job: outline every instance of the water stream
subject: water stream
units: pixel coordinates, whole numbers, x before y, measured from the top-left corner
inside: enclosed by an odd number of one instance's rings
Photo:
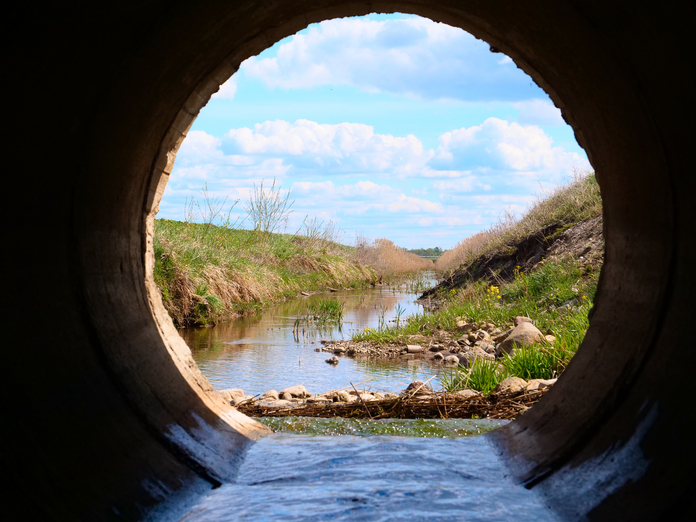
[[[441,372],[441,366],[414,359],[373,361],[342,357],[336,367],[325,363],[330,354],[315,351],[322,340],[350,339],[352,332],[378,328],[382,313],[387,325],[394,326],[397,318],[397,309],[404,310],[401,320],[410,315],[423,312],[422,306],[415,301],[420,295],[407,284],[358,290],[347,290],[313,295],[277,305],[257,315],[232,321],[209,328],[180,330],[181,334],[191,348],[197,364],[216,389],[241,388],[249,395],[261,394],[271,389],[279,390],[297,384],[304,384],[311,393],[320,393],[333,389],[339,389],[372,378],[365,386],[371,390],[399,392],[414,380],[425,380]],[[301,330],[298,341],[293,334],[294,321],[305,314],[309,304],[326,298],[334,298],[345,304],[343,326],[321,329],[306,327]],[[429,282],[434,283],[432,273]]]
[[[332,418],[322,419],[292,417],[259,419],[276,432],[251,446],[234,481],[190,500],[171,511],[155,515],[157,522],[312,521],[418,522],[423,521],[551,521],[555,519],[534,493],[511,481],[486,435],[478,436],[499,427],[507,421],[454,419],[368,420]],[[402,286],[319,294],[279,305],[259,315],[205,329],[181,331],[201,369],[217,389],[239,387],[252,395],[301,383],[315,394],[372,378],[365,386],[378,391],[399,391],[416,378],[423,380],[439,373],[440,367],[421,361],[411,360],[376,363],[342,356],[337,368],[324,363],[329,354],[315,351],[321,340],[348,339],[353,331],[378,327],[381,315],[387,322],[395,319],[397,306],[404,309],[404,316],[422,312],[417,293]],[[304,314],[309,302],[331,296],[345,302],[344,326],[320,331],[307,329],[296,340],[292,331],[296,319]]]

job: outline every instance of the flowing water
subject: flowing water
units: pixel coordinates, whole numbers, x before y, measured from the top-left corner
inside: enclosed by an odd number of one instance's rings
[[[160,522],[303,521],[329,520],[334,521],[397,522],[442,521],[507,521],[530,520],[543,522],[556,520],[535,494],[509,480],[487,436],[473,436],[496,428],[506,421],[466,420],[367,420],[286,418],[264,420],[279,432],[254,444],[248,452],[236,480],[200,496],[182,509],[161,516]]]
[[[350,339],[351,333],[369,328],[378,329],[381,318],[387,326],[395,326],[399,309],[404,311],[399,320],[404,321],[407,316],[423,312],[423,308],[416,300],[420,294],[412,290],[410,284],[356,290],[348,290],[314,295],[280,304],[254,316],[232,321],[209,328],[180,330],[181,334],[191,348],[195,361],[216,389],[241,388],[249,395],[262,394],[271,389],[279,390],[297,384],[304,384],[311,393],[320,393],[333,389],[340,389],[371,378],[363,387],[377,391],[399,392],[414,380],[424,380],[442,372],[439,365],[414,359],[372,361],[341,357],[337,367],[324,362],[332,354],[314,351],[325,340]],[[303,327],[296,338],[293,332],[295,321],[305,315],[310,304],[332,297],[345,304],[343,326],[327,328]],[[435,283],[431,273],[428,284]]]
[[[452,419],[325,419],[294,417],[258,419],[276,432],[252,445],[246,454],[236,479],[155,517],[158,522],[313,521],[417,522],[422,521],[505,521],[532,520],[542,522],[555,520],[534,493],[509,480],[495,450],[484,434],[507,421]],[[405,287],[380,287],[368,290],[345,291],[309,297],[282,304],[258,315],[206,329],[182,331],[200,368],[217,389],[240,387],[251,395],[302,383],[314,394],[372,378],[363,386],[382,391],[399,391],[416,378],[423,380],[441,372],[437,366],[415,359],[378,363],[343,357],[336,368],[323,362],[330,354],[313,350],[324,340],[348,339],[353,331],[379,327],[380,319],[393,326],[399,308],[405,311],[402,317],[423,311],[415,301],[419,295]],[[319,331],[306,328],[297,339],[293,334],[294,321],[306,312],[308,303],[331,296],[345,303],[343,327]]]

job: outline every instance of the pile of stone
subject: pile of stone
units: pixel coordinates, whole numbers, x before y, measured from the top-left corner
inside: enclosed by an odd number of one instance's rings
[[[529,346],[536,343],[549,343],[556,339],[552,336],[546,336],[534,326],[533,321],[527,317],[519,316],[514,318],[514,326],[504,329],[488,322],[467,322],[461,319],[457,321],[455,333],[436,331],[432,336],[416,335],[408,336],[408,344],[384,344],[367,342],[337,341],[322,341],[323,347],[314,351],[333,353],[333,356],[325,361],[333,365],[338,364],[341,356],[358,357],[390,358],[397,357],[417,357],[436,361],[445,365],[470,367],[475,359],[494,360],[507,354],[513,355],[515,348]]]
[[[311,395],[302,384],[288,388],[279,393],[272,389],[261,397],[250,400],[237,399],[233,402],[240,411],[250,416],[288,416],[386,418],[442,418],[443,414],[448,418],[491,418],[512,419],[524,412],[540,399],[557,380],[536,379],[528,381],[517,377],[511,377],[501,382],[488,397],[478,392],[467,389],[455,392],[434,391],[427,382],[415,381],[399,394],[348,390],[334,390],[318,395]],[[231,390],[224,390],[221,395]]]
[[[289,407],[300,404],[316,404],[342,402],[369,401],[398,398],[399,395],[392,393],[371,392],[366,390],[358,391],[351,389],[331,390],[321,394],[315,395],[309,392],[304,385],[300,384],[283,389],[279,392],[271,389],[260,396],[247,396],[242,389],[228,389],[215,392],[233,406],[237,406],[247,403],[255,402],[264,405],[277,407],[284,406]]]

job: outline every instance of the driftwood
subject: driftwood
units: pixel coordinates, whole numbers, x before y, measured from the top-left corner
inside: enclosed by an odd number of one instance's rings
[[[448,393],[424,395],[367,401],[363,402],[359,400],[350,402],[320,403],[305,402],[290,406],[275,406],[258,402],[246,403],[237,407],[240,412],[253,417],[280,417],[293,416],[329,418],[333,417],[381,419],[386,418],[414,419],[419,418],[468,418],[513,419],[528,409],[540,399],[548,388],[541,390],[529,391],[522,394],[511,396],[496,396],[464,398]]]

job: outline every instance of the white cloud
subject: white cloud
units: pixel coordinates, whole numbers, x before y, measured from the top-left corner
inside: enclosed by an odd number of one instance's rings
[[[204,158],[217,157],[223,156],[219,148],[222,141],[216,137],[199,130],[189,131],[187,136],[184,140],[177,154],[177,158],[188,157],[194,157],[199,160]]]
[[[306,201],[318,201],[322,205],[341,209],[341,211],[350,214],[356,214],[371,211],[394,213],[441,213],[443,209],[441,203],[405,195],[404,193],[388,185],[380,184],[369,181],[360,181],[354,184],[336,185],[331,181],[317,182],[294,182],[290,192],[301,202]]]
[[[219,99],[225,99],[232,100],[236,94],[237,88],[237,84],[234,78],[231,78],[223,84],[222,84],[217,92],[212,95],[212,98]]]
[[[457,169],[483,172],[487,170],[515,172],[519,174],[533,174],[544,172],[566,173],[574,166],[585,168],[590,165],[579,154],[567,152],[561,147],[553,147],[553,141],[541,128],[534,126],[526,126],[494,118],[488,118],[479,126],[464,128],[445,133],[439,138],[440,144],[434,157],[430,162],[431,167],[446,170]]]
[[[309,26],[307,34],[297,34],[279,46],[275,58],[251,58],[244,62],[241,68],[248,77],[259,79],[271,88],[308,88],[327,85],[350,85],[368,92],[385,92],[431,99],[445,98],[474,101],[491,100],[516,101],[537,98],[543,93],[525,73],[515,67],[511,60],[498,57],[490,53],[489,46],[462,30],[424,18],[415,17],[380,21],[351,18],[330,20]]]
[[[461,178],[454,181],[437,181],[432,183],[432,186],[437,190],[441,192],[455,193],[470,192],[479,187],[483,188],[475,176],[470,176],[465,178]]]
[[[280,156],[287,163],[299,168],[314,169],[323,174],[387,172],[399,175],[408,175],[418,172],[432,155],[431,151],[425,151],[419,139],[412,135],[397,137],[386,134],[375,134],[372,126],[357,123],[323,124],[306,120],[298,120],[294,123],[278,120],[255,124],[254,129],[246,128],[232,129],[223,138],[223,150],[229,154],[241,154],[261,157]]]

